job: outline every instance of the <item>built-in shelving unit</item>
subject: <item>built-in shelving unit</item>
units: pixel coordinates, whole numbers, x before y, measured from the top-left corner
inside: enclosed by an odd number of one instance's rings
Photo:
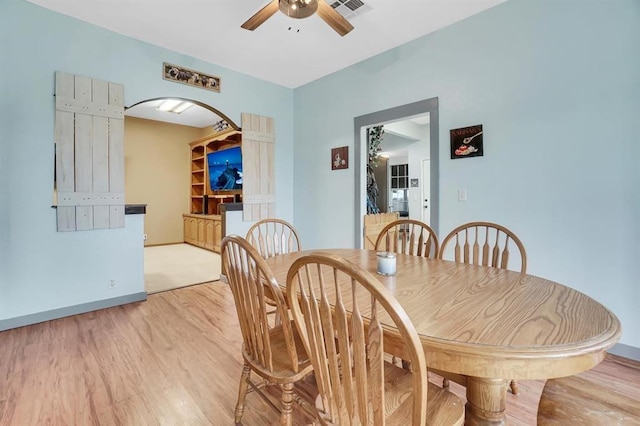
[[[189,208],[190,214],[183,214],[184,228],[184,242],[218,252],[220,251],[221,229],[221,218],[218,205],[228,202],[242,202],[242,190],[213,191],[210,186],[207,159],[207,154],[216,151],[240,145],[242,141],[242,135],[240,130],[228,129],[223,131],[194,141],[189,144],[191,151],[190,207]]]
[[[225,202],[241,202],[242,198],[242,190],[224,191],[212,191],[209,182],[209,176],[207,164],[207,154],[216,151],[234,146],[240,145],[242,140],[241,131],[230,129],[219,133],[199,139],[190,143],[191,153],[191,198],[190,213],[195,214],[219,214],[218,205]]]
[[[206,186],[207,182],[206,177],[206,165],[205,146],[198,145],[196,146],[192,146],[191,153],[191,204],[190,211],[193,213],[202,213],[204,206],[204,197],[206,190]]]

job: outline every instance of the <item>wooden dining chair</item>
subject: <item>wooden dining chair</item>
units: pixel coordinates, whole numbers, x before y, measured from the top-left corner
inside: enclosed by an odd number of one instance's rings
[[[245,239],[236,235],[230,235],[223,239],[221,247],[221,257],[227,272],[227,279],[233,295],[243,340],[242,353],[244,364],[239,387],[237,404],[235,410],[235,423],[240,424],[244,409],[247,390],[249,385],[268,401],[268,399],[250,379],[250,373],[254,372],[268,383],[280,385],[282,393],[281,425],[292,425],[292,403],[294,399],[293,390],[294,383],[306,376],[312,371],[312,367],[296,328],[292,321],[284,321],[273,327],[267,319],[267,298],[272,301],[281,318],[288,318],[284,297],[268,266],[258,251]]]
[[[470,222],[457,227],[443,239],[438,255],[438,259],[443,259],[446,254],[447,247],[455,241],[453,248],[453,255],[456,262],[494,267],[505,269],[509,269],[510,250],[514,245],[517,250],[520,258],[520,273],[526,273],[527,260],[525,248],[519,238],[511,231],[505,227],[494,223],[486,222]]]
[[[250,227],[247,233],[246,238],[258,251],[264,259],[278,255],[302,250],[299,237],[294,227],[286,221],[275,218],[268,218],[259,221]],[[273,314],[274,322],[276,325],[280,323],[281,318],[277,310],[272,310],[268,313]],[[267,299],[267,304],[274,307],[274,301]]]
[[[373,275],[354,264],[337,256],[318,252],[298,258],[289,269],[287,279],[287,295],[294,320],[313,365],[317,388],[316,406],[318,419],[322,424],[341,425],[355,424],[392,425],[462,425],[464,421],[464,406],[461,400],[450,392],[428,382],[424,350],[414,327],[401,305]],[[388,337],[382,329],[396,328],[396,344],[401,344],[405,351],[403,356],[411,361],[411,370],[402,369],[385,360],[385,341]]]
[[[380,232],[377,238],[375,246],[375,250],[392,252],[432,258],[436,258],[439,248],[439,244],[437,236],[433,229],[426,224],[417,220],[407,219],[401,219],[392,222],[385,226]]]
[[[487,222],[470,222],[459,226],[452,230],[443,240],[438,253],[438,259],[444,259],[447,247],[455,242],[453,249],[453,257],[456,262],[500,268],[509,270],[510,248],[515,248],[520,258],[520,273],[526,273],[527,261],[525,248],[519,238],[511,231],[505,227],[498,224]],[[517,381],[511,380],[510,387],[513,394],[518,394]],[[448,388],[449,382],[446,377],[443,382],[443,387]]]
[[[268,218],[257,222],[247,232],[246,239],[256,248],[263,258],[267,259],[276,255],[299,251],[301,250],[300,240],[294,226],[284,220],[273,218]]]

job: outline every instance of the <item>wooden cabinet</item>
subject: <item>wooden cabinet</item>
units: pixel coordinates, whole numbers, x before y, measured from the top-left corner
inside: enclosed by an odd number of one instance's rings
[[[205,242],[206,238],[205,233],[205,219],[201,218],[197,218],[197,237],[196,244],[201,247],[205,249]],[[209,221],[207,218],[207,222]]]
[[[221,216],[213,215],[183,214],[184,234],[184,242],[190,244],[209,250],[214,251],[219,253],[221,244],[222,234],[222,229]]]
[[[190,244],[197,245],[197,220],[195,217],[183,215],[184,231],[184,241]]]
[[[216,238],[215,229],[215,224],[221,224],[221,220],[203,220],[204,224],[203,231],[204,229],[204,235],[202,240],[204,244],[204,248],[214,251],[214,240]],[[220,253],[220,245],[219,243],[216,251]]]
[[[241,145],[242,139],[241,130],[230,129],[197,140],[190,143],[191,155],[190,204],[189,210],[192,214],[219,215],[218,205],[224,202],[242,201],[242,190],[235,190],[215,191],[211,189],[207,158],[209,153],[228,148]]]
[[[213,231],[212,250],[216,252],[220,253],[221,249],[222,231],[222,224],[221,220],[212,221]]]

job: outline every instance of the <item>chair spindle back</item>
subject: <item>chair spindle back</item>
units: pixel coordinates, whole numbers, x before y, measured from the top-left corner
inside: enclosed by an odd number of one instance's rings
[[[384,424],[385,410],[404,401],[385,401],[385,376],[384,345],[382,321],[396,326],[405,344],[412,367],[412,392],[405,393],[406,398],[412,398],[413,410],[407,414],[408,422],[414,425],[425,425],[427,398],[427,385],[425,356],[416,331],[404,310],[388,291],[373,275],[354,264],[337,256],[318,252],[299,258],[290,268],[287,279],[287,296],[295,322],[313,366],[321,403],[319,408],[321,421],[330,424]]]
[[[405,219],[401,219],[390,223],[382,229],[376,241],[375,249],[379,251],[384,251],[434,258],[436,257],[439,249],[439,244],[438,239],[434,231],[426,224],[417,220]]]
[[[282,318],[287,318],[287,307],[281,290],[270,269],[258,251],[245,239],[236,235],[231,235],[224,238],[222,242],[221,253],[222,260],[227,274],[227,278],[233,294],[244,344],[243,349],[249,357],[266,371],[274,372],[273,351],[270,336],[271,327],[267,319],[268,309],[267,302],[271,303]],[[298,372],[299,358],[294,341],[291,321],[284,321],[273,327],[282,327],[286,349],[289,357],[291,371]]]
[[[296,230],[291,224],[281,219],[270,218],[259,221],[252,226],[247,233],[246,239],[259,251],[263,258],[267,259],[276,255],[299,251],[301,250],[301,244]]]
[[[447,245],[455,240],[455,245],[453,249],[454,258],[456,262],[494,267],[504,269],[508,269],[510,257],[510,246],[514,245],[520,255],[520,269],[522,273],[526,273],[527,262],[525,249],[521,241],[512,231],[498,224],[487,222],[469,222],[454,229],[444,239],[437,257],[443,259]]]

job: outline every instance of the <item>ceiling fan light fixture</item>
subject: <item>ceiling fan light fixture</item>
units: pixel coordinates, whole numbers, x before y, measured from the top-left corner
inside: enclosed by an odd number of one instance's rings
[[[317,12],[318,6],[318,0],[279,0],[279,7],[280,11],[291,18],[300,19],[306,18],[312,15]]]
[[[256,29],[279,10],[289,17],[299,19],[306,18],[317,13],[320,18],[341,36],[344,36],[353,30],[353,26],[325,0],[271,0],[271,1],[241,25],[241,28],[252,31]],[[352,2],[357,0],[348,0]]]

